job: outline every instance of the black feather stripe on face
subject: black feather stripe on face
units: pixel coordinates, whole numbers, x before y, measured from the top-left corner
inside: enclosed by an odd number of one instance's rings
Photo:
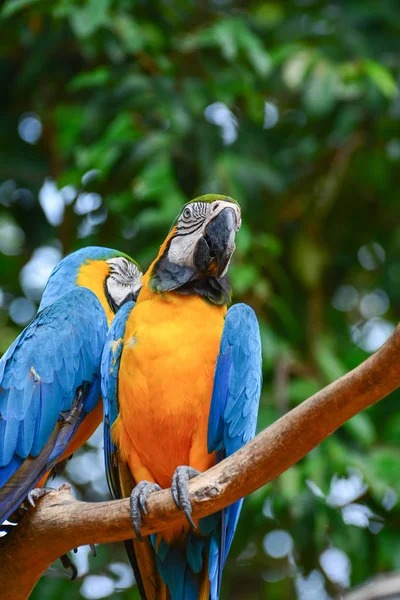
[[[190,205],[185,208],[182,212],[177,222],[176,229],[177,233],[176,234],[177,236],[182,235],[187,235],[192,233],[196,231],[201,228],[207,215],[207,203],[203,202],[197,202]],[[189,211],[186,216],[185,211]]]

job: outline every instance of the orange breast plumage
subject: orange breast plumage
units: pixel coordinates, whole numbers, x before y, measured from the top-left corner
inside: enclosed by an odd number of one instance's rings
[[[138,302],[130,317],[126,328],[118,388],[120,415],[113,428],[113,436],[136,481],[143,479],[157,482],[163,488],[170,486],[174,470],[181,465],[188,465],[202,471],[215,464],[215,456],[207,453],[207,432],[215,363],[218,351],[226,309],[208,303],[196,296],[180,296],[176,294],[167,294],[163,296],[151,295]]]

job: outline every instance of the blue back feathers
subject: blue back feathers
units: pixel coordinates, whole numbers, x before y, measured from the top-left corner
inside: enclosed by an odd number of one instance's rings
[[[91,291],[76,284],[80,266],[90,260],[103,260],[122,255],[117,251],[105,248],[89,247],[80,250],[63,259],[52,272],[42,298],[38,314],[8,349],[0,361],[0,524],[15,510],[41,477],[55,465],[65,451],[83,419],[96,405],[100,397],[100,359],[107,331],[107,319],[99,300]]]

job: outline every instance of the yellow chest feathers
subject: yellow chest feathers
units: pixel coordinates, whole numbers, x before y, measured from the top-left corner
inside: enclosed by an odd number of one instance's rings
[[[172,476],[173,469],[180,464],[189,464],[193,446],[199,446],[199,454],[207,457],[206,440],[215,364],[221,338],[226,308],[214,306],[195,296],[186,297],[175,294],[167,294],[163,297],[157,295],[138,303],[132,312],[126,328],[124,348],[120,364],[118,391],[121,425],[144,465],[151,471],[155,460],[159,461],[162,454],[163,471],[166,477]],[[161,480],[162,472],[156,479]]]
[[[226,309],[208,304],[196,296],[180,297],[175,294],[169,294],[166,298],[156,295],[149,299],[138,303],[132,312],[126,328],[125,343],[121,366],[122,374],[129,374],[130,388],[137,389],[137,377],[141,378],[141,385],[149,402],[156,402],[149,392],[157,393],[157,397],[161,397],[173,404],[177,391],[185,389],[192,390],[201,387],[213,377],[213,371],[221,337]]]

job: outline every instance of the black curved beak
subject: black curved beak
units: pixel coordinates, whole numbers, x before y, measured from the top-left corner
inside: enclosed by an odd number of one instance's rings
[[[235,238],[237,229],[236,216],[234,210],[227,207],[222,210],[209,224],[206,228],[204,236],[198,242],[194,258],[194,262],[197,269],[205,274],[218,278],[223,274],[231,258],[235,248]]]

